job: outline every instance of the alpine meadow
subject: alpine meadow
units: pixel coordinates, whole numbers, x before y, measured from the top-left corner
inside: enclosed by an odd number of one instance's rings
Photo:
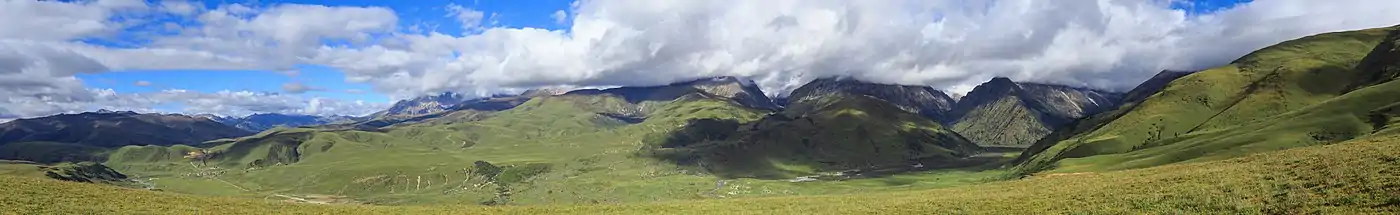
[[[115,0],[71,1],[0,0],[0,97],[0,198],[2,214],[1400,214],[1400,51],[1400,2],[1380,0],[1034,1],[638,1],[626,0],[426,2],[349,2],[323,5],[276,1],[228,2]]]

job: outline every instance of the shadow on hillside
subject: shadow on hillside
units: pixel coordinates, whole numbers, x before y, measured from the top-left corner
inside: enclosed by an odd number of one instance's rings
[[[1013,159],[1015,150],[994,150],[981,154],[955,158],[929,157],[884,164],[857,165],[821,159],[817,153],[831,153],[809,143],[807,137],[781,141],[770,141],[756,140],[772,136],[764,129],[771,124],[805,120],[778,115],[770,115],[764,119],[746,124],[726,119],[693,119],[677,130],[648,134],[643,141],[644,145],[638,152],[643,156],[663,160],[725,178],[789,179],[819,175],[822,180],[885,177],[901,173],[921,171],[956,169],[972,171],[979,171],[999,168]],[[849,169],[842,166],[856,166]]]

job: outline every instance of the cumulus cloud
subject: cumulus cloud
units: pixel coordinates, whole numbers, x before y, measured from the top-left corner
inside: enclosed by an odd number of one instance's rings
[[[169,12],[173,14],[182,15],[191,15],[198,11],[202,9],[202,7],[197,7],[186,1],[178,0],[169,0],[163,1],[160,4],[161,9]]]
[[[453,4],[445,6],[446,14],[468,31],[462,35],[400,28],[398,14],[383,7],[336,7],[290,4],[262,5],[227,4],[206,8],[201,4],[160,3],[152,6],[142,1],[0,1],[0,73],[0,96],[11,115],[33,116],[32,108],[64,108],[43,106],[52,103],[105,101],[108,97],[132,99],[130,94],[92,93],[73,74],[138,69],[219,69],[293,71],[298,64],[321,64],[342,70],[349,81],[371,83],[377,91],[398,98],[448,91],[481,96],[536,87],[654,85],[709,76],[741,76],[755,80],[769,94],[783,94],[814,78],[842,75],[875,82],[928,85],[961,93],[992,77],[1122,90],[1164,69],[1193,70],[1219,66],[1258,48],[1311,34],[1400,24],[1400,0],[1287,0],[1255,1],[1197,15],[1173,8],[1174,0],[1096,0],[1072,1],[1010,0],[987,1],[703,0],[655,1],[637,0],[580,0],[551,16],[569,27],[557,30],[495,26],[486,12]],[[253,99],[211,99],[191,110],[232,112],[266,110],[340,111],[330,103],[354,104],[282,95],[289,102],[245,102]],[[81,41],[153,29],[161,32],[138,34],[144,43],[110,48]],[[189,25],[141,23],[153,14],[171,14],[187,17]],[[288,93],[308,88],[296,83]],[[231,92],[224,95],[212,97],[241,98]]]
[[[1019,80],[1123,90],[1164,69],[1202,69],[1220,65],[1248,52],[1275,43],[1316,33],[1400,25],[1400,2],[1387,0],[1301,1],[1297,0],[1258,1],[1206,14],[1191,14],[1171,7],[1171,1],[1134,1],[1112,0],[1062,2],[1030,0],[978,1],[839,1],[835,0],[717,1],[665,1],[597,0],[577,2],[570,29],[560,30],[497,27],[461,37],[431,33],[395,37],[392,43],[342,49],[322,49],[317,62],[343,69],[352,79],[370,82],[391,93],[424,93],[450,91],[481,95],[504,89],[564,85],[590,86],[655,85],[708,76],[741,76],[753,78],[770,94],[782,94],[814,78],[839,75],[879,82],[928,85],[962,92],[994,76],[1004,76]]]
[[[89,89],[82,93],[74,93],[72,97],[11,97],[4,103],[8,106],[0,110],[0,116],[30,117],[43,116],[62,113],[76,113],[101,109],[118,110],[130,110],[140,112],[172,112],[192,114],[206,113],[227,116],[244,116],[256,113],[272,113],[322,115],[365,115],[388,107],[388,104],[359,101],[345,101],[319,97],[309,98],[283,94],[243,91],[221,91],[209,93],[178,89],[169,89],[155,92],[135,93],[118,93],[110,89]],[[171,105],[179,108],[171,110],[158,107]]]
[[[282,85],[283,90],[289,93],[295,94],[299,94],[311,91],[320,91],[325,90],[322,88],[306,85],[300,82],[290,82]]]
[[[461,25],[462,29],[469,30],[476,30],[480,28],[484,18],[485,18],[485,13],[471,8],[467,8],[456,4],[450,4],[445,8],[448,12],[447,16],[456,19]]]
[[[290,71],[310,53],[314,53],[328,41],[339,41],[346,44],[365,43],[377,35],[389,33],[397,26],[397,16],[389,9],[373,7],[330,7],[315,5],[275,5],[267,7],[251,7],[239,4],[222,5],[215,8],[203,8],[202,4],[167,1],[154,5],[137,0],[67,1],[0,1],[0,96],[1,116],[29,117],[102,109],[155,111],[154,105],[177,104],[185,107],[179,112],[236,115],[254,112],[311,112],[329,114],[358,114],[366,110],[351,107],[378,107],[373,104],[353,105],[357,103],[317,98],[317,104],[352,104],[339,108],[319,108],[315,111],[306,111],[311,99],[281,95],[272,96],[246,92],[205,93],[182,91],[152,93],[120,94],[110,90],[87,88],[74,74],[139,69],[189,69]],[[83,40],[109,41],[121,37],[134,37],[148,42],[119,47],[97,45]],[[171,22],[155,22],[150,18],[176,15],[198,24],[185,26]],[[135,85],[149,85],[149,82],[136,82]]]
[[[568,19],[568,13],[563,10],[556,10],[550,17],[554,19],[556,24],[566,24],[566,23]]]

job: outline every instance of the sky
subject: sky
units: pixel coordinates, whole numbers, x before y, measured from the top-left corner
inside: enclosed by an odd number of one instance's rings
[[[778,97],[814,78],[845,76],[878,83],[925,85],[961,94],[992,77],[1122,91],[1162,70],[1200,70],[1222,65],[1249,52],[1275,43],[1319,33],[1400,25],[1400,0],[1198,0],[997,0],[975,1],[945,0],[780,0],[758,1],[722,0],[653,0],[275,1],[158,1],[124,0],[61,1],[0,0],[0,121],[101,109],[234,116],[265,112],[316,115],[362,115],[385,109],[397,100],[446,92],[482,96],[544,87],[555,88],[658,85],[712,76],[736,76],[754,80],[766,92]]]

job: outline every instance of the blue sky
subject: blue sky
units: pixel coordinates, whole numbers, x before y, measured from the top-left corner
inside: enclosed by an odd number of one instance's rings
[[[1222,9],[1226,9],[1238,4],[1251,2],[1253,0],[1193,0],[1189,1],[1182,1],[1173,3],[1174,8],[1185,10],[1193,14],[1201,14],[1213,12]]]

